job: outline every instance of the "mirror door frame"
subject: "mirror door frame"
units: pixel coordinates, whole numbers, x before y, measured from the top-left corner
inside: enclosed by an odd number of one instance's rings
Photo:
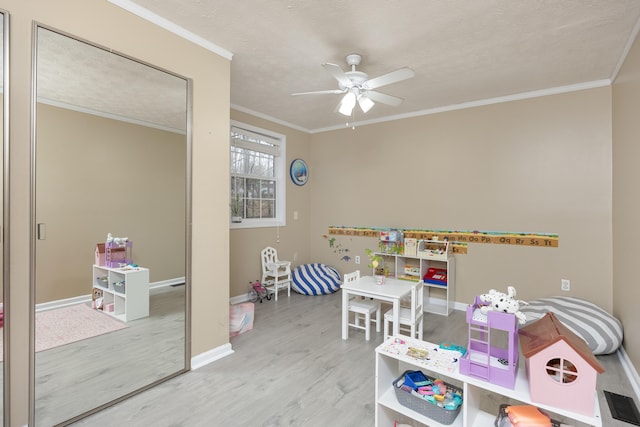
[[[192,271],[191,266],[192,232],[192,171],[193,133],[192,128],[193,80],[163,68],[159,67],[113,49],[108,48],[42,23],[33,20],[32,27],[31,112],[30,171],[30,238],[29,283],[30,287],[29,340],[29,426],[35,426],[35,383],[36,379],[35,364],[35,316],[36,294],[36,254],[37,232],[36,209],[36,171],[37,137],[36,133],[37,117],[36,111],[37,103],[37,73],[38,29],[42,28],[87,44],[96,48],[101,49],[184,80],[186,84],[186,126],[185,205],[185,288],[184,353],[184,366],[180,369],[133,391],[86,411],[63,422],[65,425],[79,420],[116,404],[166,381],[191,370],[191,285]],[[5,208],[8,213],[8,204],[5,193]],[[3,256],[8,259],[8,250]],[[5,392],[5,402],[9,398]],[[8,182],[4,181],[5,187],[8,187]],[[4,277],[8,277],[7,268]],[[9,159],[5,158],[6,165]],[[7,146],[5,141],[5,151]]]
[[[2,64],[3,105],[2,156],[2,163],[3,167],[2,178],[3,203],[0,227],[0,238],[2,242],[3,254],[2,258],[3,296],[3,366],[3,400],[2,405],[3,425],[8,426],[10,401],[9,390],[9,354],[8,350],[10,338],[8,329],[10,307],[8,303],[9,299],[9,230],[9,105],[9,40],[10,16],[8,11],[0,9],[3,23],[2,40],[3,47]]]

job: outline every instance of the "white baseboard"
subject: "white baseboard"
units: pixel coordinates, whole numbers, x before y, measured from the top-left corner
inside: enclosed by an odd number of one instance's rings
[[[640,377],[633,364],[629,358],[623,346],[620,346],[617,352],[617,354],[634,391],[636,400],[640,400]]]
[[[242,294],[238,296],[232,297],[230,299],[230,304],[238,304],[244,302],[250,301],[250,298],[248,293],[246,294]]]
[[[57,300],[36,304],[36,312],[60,308],[67,306],[92,301],[92,294],[87,294],[65,299]],[[152,290],[185,283],[185,277],[179,277],[177,278],[156,282],[149,283],[149,289]],[[248,293],[246,299],[248,302]]]
[[[205,352],[192,357],[191,360],[191,370],[195,370],[200,368],[206,365],[222,358],[230,355],[234,353],[234,352],[230,343],[228,343],[223,345]]]
[[[58,300],[37,304],[35,308],[36,312],[43,311],[60,308],[68,306],[82,303],[91,301],[91,295],[89,294],[66,299]]]
[[[150,289],[154,289],[164,287],[183,284],[185,283],[185,277],[177,277],[179,278],[170,279],[162,281],[154,282],[150,283],[149,286]]]
[[[466,310],[469,305],[469,304],[458,302],[454,302],[454,304],[453,306],[455,310],[463,311],[467,311]]]

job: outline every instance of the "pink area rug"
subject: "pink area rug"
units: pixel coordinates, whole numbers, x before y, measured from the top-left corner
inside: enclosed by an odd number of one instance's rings
[[[78,304],[55,309],[36,312],[35,344],[36,352],[45,350],[126,328],[126,324],[108,315],[93,309],[85,304]],[[2,343],[2,331],[0,327],[0,343]],[[3,355],[0,351],[0,361]]]

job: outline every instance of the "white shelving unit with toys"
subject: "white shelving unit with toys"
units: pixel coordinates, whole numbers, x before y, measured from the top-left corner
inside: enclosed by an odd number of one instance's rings
[[[377,255],[382,258],[381,266],[372,274],[382,274],[381,268],[389,276],[404,280],[417,281],[424,279],[425,291],[424,311],[447,316],[453,311],[455,300],[455,259],[448,241],[403,239],[401,232],[394,230],[381,232]]]
[[[375,427],[393,426],[395,421],[409,423],[418,422],[422,425],[437,427],[445,425],[416,411],[410,407],[402,405],[398,400],[394,386],[395,380],[408,370],[418,370],[431,377],[440,379],[463,390],[463,400],[460,412],[450,425],[456,427],[482,427],[493,426],[498,413],[489,413],[481,408],[481,398],[489,392],[517,402],[512,404],[534,405],[550,413],[553,418],[560,416],[592,426],[601,427],[602,423],[598,398],[596,394],[593,416],[585,415],[532,401],[525,370],[522,366],[518,371],[514,389],[504,387],[476,378],[461,374],[459,370],[459,363],[448,363],[444,358],[441,350],[433,351],[438,345],[403,336],[400,344],[393,336],[376,348],[375,373]],[[429,357],[415,357],[411,355],[422,351],[428,353]]]
[[[103,266],[93,265],[93,284],[94,304],[97,297],[102,298],[101,305],[96,308],[108,315],[115,317],[125,322],[149,316],[149,272],[148,268],[135,267],[113,268]]]

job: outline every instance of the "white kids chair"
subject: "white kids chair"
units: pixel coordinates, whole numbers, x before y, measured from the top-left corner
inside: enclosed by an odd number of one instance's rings
[[[349,304],[348,311],[354,313],[354,319],[352,324],[350,320],[349,326],[353,327],[357,329],[361,329],[365,331],[365,338],[368,342],[370,339],[370,326],[372,322],[376,322],[376,331],[380,333],[382,320],[381,313],[381,305],[379,301],[361,298],[359,297],[354,297],[349,300]],[[345,274],[344,277],[343,283],[351,283],[360,279],[360,270],[353,271],[355,272]],[[373,312],[377,313],[374,320],[372,317]]]
[[[277,251],[272,247],[266,247],[261,251],[262,273],[262,284],[270,291],[275,294],[275,300],[278,301],[278,290],[286,288],[287,289],[288,297],[290,297],[291,282],[292,280],[290,265],[291,265],[291,261],[280,261],[278,258]]]
[[[423,312],[424,306],[423,297],[424,285],[423,281],[419,281],[411,288],[411,301],[409,307],[400,307],[399,320],[400,331],[407,333],[413,338],[417,336],[421,341],[423,337]],[[394,314],[393,309],[389,309],[384,316],[384,337],[386,342],[390,335],[389,332],[390,323],[393,322]]]

